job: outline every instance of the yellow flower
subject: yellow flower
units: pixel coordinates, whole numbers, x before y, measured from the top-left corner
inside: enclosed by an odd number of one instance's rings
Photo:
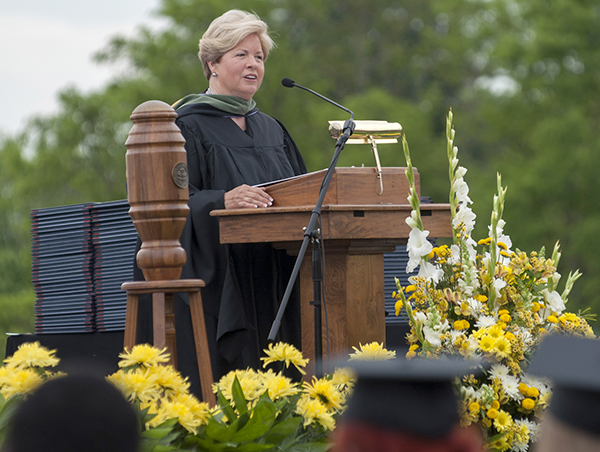
[[[507,245],[502,242],[498,241],[500,242],[497,242],[497,246],[503,250],[506,251],[508,249]]]
[[[495,419],[498,417],[499,413],[497,409],[491,408],[487,411],[487,413],[486,414],[489,419]]]
[[[487,334],[493,338],[495,339],[504,336],[504,332],[501,326],[499,325],[493,325],[487,329]]]
[[[505,337],[510,340],[515,340],[516,338],[514,334],[511,332],[509,331],[505,333]]]
[[[476,294],[474,298],[478,301],[483,303],[484,301],[485,303],[488,299],[489,298],[485,295],[481,294]]]
[[[11,357],[4,360],[4,363],[6,363],[7,367],[26,368],[43,367],[54,367],[59,363],[59,359],[55,357],[56,350],[49,350],[46,348],[41,346],[39,342],[35,342],[33,343],[25,343],[21,344]]]
[[[521,403],[522,406],[527,410],[532,410],[535,406],[535,401],[530,398],[525,398]]]
[[[403,301],[400,299],[398,299],[395,304],[395,311],[397,317],[400,313],[403,306]]]
[[[359,343],[360,350],[353,346],[352,348],[356,351],[351,354],[349,360],[388,360],[392,359],[396,357],[396,351],[389,351],[383,347],[383,345],[377,342],[372,342],[363,346],[363,345]]]
[[[333,410],[341,411],[344,400],[343,396],[336,388],[332,381],[322,378],[321,380],[314,377],[311,383],[306,385],[306,392],[309,396],[318,400],[328,409]]]
[[[511,257],[511,254],[504,250],[501,250],[499,253],[501,256],[509,258]]]
[[[246,370],[239,370],[231,371],[222,377],[218,382],[213,384],[213,392],[217,393],[219,389],[224,397],[229,400],[232,400],[232,386],[235,378],[237,377],[247,402],[258,398],[264,391],[262,384],[262,377],[257,372],[252,369],[248,369]]]
[[[507,437],[504,435],[499,438],[496,439],[488,444],[486,448],[489,447],[491,451],[492,450],[496,451],[500,451],[502,452],[507,450],[511,447]]]
[[[462,320],[456,320],[453,324],[453,328],[456,330],[461,331],[465,329],[465,327]]]
[[[499,409],[500,405],[500,403],[495,398],[491,404],[491,408],[498,409]]]
[[[504,358],[509,356],[511,352],[511,346],[510,341],[504,337],[500,337],[495,340],[494,345],[494,352],[498,357]]]
[[[151,420],[149,424],[153,426],[159,425],[163,422],[170,419],[177,418],[178,423],[191,433],[195,434],[200,426],[208,423],[209,416],[208,403],[200,402],[192,395],[178,395],[174,400],[163,399],[158,409],[157,416]]]
[[[284,397],[292,396],[298,393],[297,383],[292,383],[292,380],[280,374],[276,374],[270,369],[266,372],[261,373],[262,377],[262,387],[267,391],[271,399],[274,400]]]
[[[328,430],[333,430],[335,427],[335,421],[330,411],[328,411],[326,407],[317,400],[305,395],[301,397],[296,406],[296,413],[302,416],[304,420],[303,425],[307,427],[314,422],[318,423]]]
[[[506,314],[502,314],[499,318],[502,322],[507,323],[508,323],[512,320],[511,319],[510,315]]]
[[[406,358],[410,360],[416,356],[416,351],[418,348],[418,344],[414,344],[409,347],[409,351],[406,354]]]
[[[134,402],[137,398],[142,403],[147,403],[160,398],[160,389],[156,383],[156,377],[154,377],[145,369],[139,368],[133,371],[125,372],[121,370],[107,377],[125,396],[129,400]]]
[[[38,387],[44,380],[35,370],[28,368],[12,368],[2,377],[0,392],[6,400],[15,395],[28,393]]]
[[[186,378],[184,379],[172,366],[166,365],[168,366],[156,366],[152,367],[148,370],[148,374],[154,377],[157,385],[164,390],[167,395],[174,396],[188,392],[190,385]]]
[[[470,403],[468,408],[470,412],[474,413],[480,410],[480,406],[477,402],[474,402]]]
[[[502,410],[500,410],[497,417],[494,420],[494,425],[499,432],[503,432],[508,429],[513,425],[513,420],[509,413]]]
[[[548,322],[555,323],[555,324],[558,323],[558,320],[556,316],[552,315],[550,315],[547,319]]]
[[[493,349],[495,341],[495,339],[490,336],[486,335],[479,342],[479,346],[483,351],[487,352],[491,352]]]
[[[540,393],[538,389],[534,387],[529,387],[527,391],[527,397],[531,398],[535,398],[539,396]]]
[[[266,368],[267,365],[274,362],[284,362],[287,369],[291,363],[301,374],[305,375],[306,373],[303,369],[309,361],[308,359],[304,359],[301,352],[295,346],[282,342],[280,342],[274,345],[272,343],[268,345],[268,350],[263,350],[267,356],[260,359],[264,361],[263,368]]]
[[[355,373],[352,368],[348,367],[342,367],[340,368],[336,368],[333,374],[331,379],[332,383],[338,387],[344,386],[349,387],[353,386],[356,377]]]
[[[162,363],[167,363],[169,360],[169,354],[165,353],[166,347],[161,350],[147,344],[140,344],[134,346],[130,352],[126,350],[118,356],[122,359],[118,364],[120,368],[135,366],[137,365],[146,368],[156,366]]]
[[[482,245],[486,246],[490,244],[492,239],[491,237],[487,237],[489,238],[482,239],[477,242],[479,244],[477,245]]]
[[[527,394],[529,387],[528,385],[522,382],[520,384],[519,382],[518,388],[519,392],[524,395],[528,395]]]
[[[541,307],[540,303],[536,302],[533,302],[532,307],[533,312],[538,312],[541,308]]]

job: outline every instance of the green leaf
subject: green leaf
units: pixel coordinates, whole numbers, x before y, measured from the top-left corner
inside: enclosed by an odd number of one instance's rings
[[[229,441],[237,429],[237,425],[228,426],[224,424],[218,422],[210,418],[206,428],[206,433],[208,437],[220,442],[224,443]]]
[[[15,411],[18,407],[22,400],[22,396],[15,396],[5,401],[0,412],[0,430],[5,429],[7,425],[11,420]],[[1,398],[4,400],[4,397]]]
[[[325,452],[333,445],[325,442],[308,442],[294,445],[293,447],[289,449],[289,452]]]
[[[241,414],[245,414],[248,411],[247,406],[247,402],[240,383],[236,375],[234,379],[232,386],[232,394],[237,411]]]
[[[177,417],[172,419],[168,420],[157,426],[142,432],[141,436],[145,438],[155,439],[159,439],[163,438],[172,433],[174,429],[177,424]]]
[[[265,451],[277,447],[273,444],[262,444],[250,443],[244,445],[238,446],[234,448],[231,448],[232,452],[256,452]]]
[[[218,389],[217,394],[217,398],[220,406],[223,413],[227,418],[229,422],[233,422],[237,419],[237,415],[231,406],[229,402],[222,393],[220,389]]]
[[[268,442],[277,442],[290,435],[296,431],[302,422],[302,417],[294,417],[285,420],[274,425],[270,430],[266,436],[265,440]]]
[[[267,433],[274,424],[276,411],[273,402],[263,399],[261,399],[254,408],[249,421],[243,428],[232,437],[232,441],[238,443],[251,441],[260,437]]]

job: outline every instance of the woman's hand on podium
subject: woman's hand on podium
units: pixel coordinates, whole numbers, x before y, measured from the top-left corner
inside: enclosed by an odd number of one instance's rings
[[[253,187],[243,184],[225,193],[224,198],[225,209],[251,208],[268,207],[272,205],[273,199],[266,193],[266,189],[262,187]]]

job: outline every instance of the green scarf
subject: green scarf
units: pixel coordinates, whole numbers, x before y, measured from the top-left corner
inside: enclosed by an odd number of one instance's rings
[[[206,103],[216,108],[231,114],[239,116],[243,116],[256,107],[256,102],[252,99],[248,101],[235,96],[212,94],[190,94],[181,99],[172,106],[176,110],[186,105],[200,103]]]

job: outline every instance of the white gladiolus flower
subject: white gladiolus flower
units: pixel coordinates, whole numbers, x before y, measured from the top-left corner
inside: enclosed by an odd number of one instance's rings
[[[411,211],[411,216],[406,218],[405,221],[408,226],[412,229],[418,228],[417,221],[417,212],[414,210]]]
[[[453,188],[456,195],[458,201],[467,204],[471,204],[472,202],[468,195],[469,191],[469,187],[468,186],[462,177],[456,179],[453,185]]]
[[[505,288],[507,284],[504,280],[496,278],[495,277],[493,284],[493,288],[495,289],[496,295],[498,298],[501,296],[500,291],[500,289]]]
[[[464,224],[466,234],[471,234],[472,231],[475,225],[476,216],[470,207],[463,203],[459,208],[452,221],[452,226],[456,229],[460,224]]]
[[[424,260],[421,260],[420,265],[418,276],[426,279],[431,280],[436,284],[438,283],[440,279],[443,275],[443,270]]]
[[[433,247],[431,243],[426,239],[429,234],[429,231],[422,231],[417,228],[413,228],[410,233],[407,245],[407,249],[409,257],[409,262],[407,263],[406,272],[410,273],[421,263],[421,257],[426,256],[432,251]]]
[[[439,347],[441,344],[441,336],[443,333],[439,331],[436,331],[432,328],[426,325],[423,329],[425,340],[435,347]]]
[[[463,178],[467,172],[467,168],[461,166],[457,168],[455,174],[457,178]]]

